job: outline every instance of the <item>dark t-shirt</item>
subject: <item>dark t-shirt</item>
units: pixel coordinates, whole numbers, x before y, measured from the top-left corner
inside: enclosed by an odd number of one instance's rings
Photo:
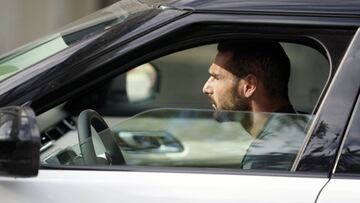
[[[310,119],[310,115],[296,114],[292,106],[289,105],[277,111],[276,113],[272,113],[270,117],[260,132],[255,139],[250,145],[241,163],[241,168],[245,169],[270,170],[290,170],[301,147],[305,138],[308,124]]]

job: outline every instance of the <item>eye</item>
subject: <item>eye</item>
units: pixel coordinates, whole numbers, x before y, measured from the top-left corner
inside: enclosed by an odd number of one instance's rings
[[[215,80],[219,80],[220,79],[219,75],[212,75],[212,76]]]
[[[215,74],[211,74],[210,72],[210,79],[217,80],[221,79],[220,78],[219,75]]]

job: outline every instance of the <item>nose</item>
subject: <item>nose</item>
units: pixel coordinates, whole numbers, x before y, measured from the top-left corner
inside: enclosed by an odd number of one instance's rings
[[[211,78],[209,78],[204,85],[202,91],[205,95],[208,95],[213,94],[213,90],[211,86]]]

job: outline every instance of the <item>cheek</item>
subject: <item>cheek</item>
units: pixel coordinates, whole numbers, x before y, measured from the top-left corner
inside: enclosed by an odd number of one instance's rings
[[[217,95],[221,97],[221,95],[225,94],[223,93],[226,92],[226,86],[223,84],[225,83],[219,80],[218,80],[214,82],[214,91]]]
[[[232,94],[234,90],[232,89],[234,88],[232,84],[229,84],[224,81],[218,81],[216,87],[215,93],[214,96],[215,100],[216,100],[221,103],[226,102],[230,98],[232,97],[231,93]]]
[[[219,83],[219,91],[220,91],[225,94],[227,94],[233,91],[234,91],[235,86],[234,85],[232,82],[227,81],[223,81],[223,83],[222,81],[220,85]]]

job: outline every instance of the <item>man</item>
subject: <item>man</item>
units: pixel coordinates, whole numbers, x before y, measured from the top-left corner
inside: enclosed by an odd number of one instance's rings
[[[248,114],[243,113],[247,117],[242,122],[243,126],[254,140],[247,151],[247,153],[242,162],[242,167],[252,169],[289,169],[294,159],[294,153],[296,153],[303,138],[303,128],[289,133],[288,128],[281,127],[283,122],[290,126],[294,123],[298,126],[304,126],[306,123],[304,119],[299,119],[292,115],[289,122],[289,115],[275,116],[278,114],[260,113],[258,112],[296,113],[288,98],[288,85],[290,73],[290,62],[288,57],[279,43],[271,41],[226,41],[218,44],[218,52],[213,63],[209,69],[210,76],[203,88],[203,93],[209,97],[215,111],[227,110],[234,111],[249,111],[254,113]],[[282,155],[281,157],[270,156],[272,154]],[[286,145],[285,142],[291,142],[293,146]],[[275,146],[283,149],[276,149]]]

